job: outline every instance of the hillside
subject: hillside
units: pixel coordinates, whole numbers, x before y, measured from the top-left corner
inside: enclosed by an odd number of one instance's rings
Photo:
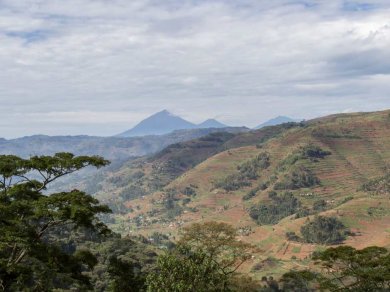
[[[278,126],[265,128],[261,130],[249,132],[242,128],[226,128],[215,132],[210,130],[210,134],[190,141],[176,143],[169,146],[157,153],[150,156],[141,157],[134,160],[130,160],[122,166],[116,167],[109,167],[92,176],[82,180],[80,183],[72,186],[83,189],[95,195],[104,202],[109,204],[114,210],[127,211],[123,204],[128,198],[134,199],[154,192],[161,189],[178,177],[203,161],[215,155],[228,149],[260,143],[279,135],[292,127],[297,127],[301,125],[291,123]]]
[[[200,140],[170,147],[154,157],[131,164],[110,176],[110,180],[133,177],[125,183],[118,193],[113,186],[102,191],[112,190],[111,204],[120,201],[123,208],[112,218],[113,228],[124,233],[140,232],[146,234],[157,231],[174,235],[181,226],[192,222],[212,220],[227,222],[242,230],[242,239],[258,246],[261,251],[243,270],[257,275],[264,274],[277,276],[292,268],[302,268],[308,264],[307,257],[314,251],[325,247],[320,244],[309,244],[286,239],[286,232],[294,232],[300,237],[300,227],[317,215],[334,216],[352,231],[345,241],[349,245],[360,248],[371,245],[390,246],[390,236],[388,228],[390,221],[390,208],[388,184],[390,157],[390,110],[381,112],[335,115],[289,126],[266,127],[260,130],[235,135],[213,143],[208,152],[204,150],[208,147],[192,148],[203,150],[194,152],[194,163],[184,164],[181,170],[172,172],[163,167],[163,174],[168,177],[163,185],[152,188],[144,188],[152,181],[161,181],[162,174],[156,163],[162,161],[174,164],[189,156],[191,146],[199,145]],[[297,208],[279,211],[266,217],[263,210],[270,210],[275,198],[280,198],[288,191],[298,203]],[[261,273],[256,270],[258,265],[262,266]],[[122,192],[129,187],[127,196]]]

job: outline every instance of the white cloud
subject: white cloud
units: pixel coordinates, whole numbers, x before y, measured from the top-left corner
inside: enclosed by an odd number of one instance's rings
[[[358,110],[372,110],[390,107],[389,63],[390,35],[390,4],[387,0],[365,1],[265,1],[245,0],[241,1],[139,0],[2,0],[0,4],[0,108],[2,115],[0,126],[0,136],[10,137],[38,133],[112,135],[132,125],[140,118],[159,110],[166,108],[193,121],[199,121],[215,115],[228,124],[255,125],[266,119],[281,114],[307,118],[352,108]],[[105,121],[104,128],[100,124],[101,119]]]

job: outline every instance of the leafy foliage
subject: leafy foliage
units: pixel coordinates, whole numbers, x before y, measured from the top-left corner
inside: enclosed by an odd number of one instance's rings
[[[250,186],[252,185],[250,181],[245,178],[244,176],[239,173],[238,174],[234,173],[236,174],[232,174],[217,182],[213,185],[217,188],[221,188],[225,190],[226,191],[235,191],[240,189],[244,187]]]
[[[141,268],[138,265],[131,261],[126,261],[119,258],[113,256],[109,258],[109,262],[108,266],[107,271],[111,279],[109,287],[110,291],[116,292],[120,292],[124,291],[133,292],[141,291],[145,285],[145,280],[142,274],[135,272]]]
[[[279,196],[272,192],[270,196],[271,202],[269,203],[260,204],[259,206],[251,208],[249,214],[251,218],[255,220],[259,224],[277,224],[280,220],[297,212],[300,206],[299,200],[290,192],[285,192],[283,195]]]
[[[183,210],[182,206],[180,206],[178,202],[179,198],[176,197],[177,193],[174,189],[168,189],[165,193],[164,199],[163,202],[163,207],[165,208],[166,212],[166,216],[170,219],[172,219],[182,214]]]
[[[270,157],[267,152],[263,152],[254,158],[242,164],[237,167],[238,172],[230,175],[219,181],[214,184],[216,188],[221,188],[227,191],[233,191],[243,188],[241,187],[251,186],[251,180],[256,180],[259,176],[259,170],[267,169],[270,165]]]
[[[322,138],[344,139],[362,139],[360,135],[355,134],[351,129],[344,128],[334,129],[326,127],[319,127],[321,128],[317,128],[312,131],[312,135],[315,137]]]
[[[260,190],[257,188],[250,190],[247,194],[243,196],[243,200],[246,201],[244,200],[249,200],[257,195],[257,192]]]
[[[195,187],[190,185],[190,186],[185,187],[183,191],[182,192],[185,196],[194,197],[197,195],[195,188],[197,187]]]
[[[323,252],[317,254],[312,258],[318,262],[326,272],[318,278],[321,288],[333,291],[388,291],[390,288],[390,253],[386,248],[378,247],[368,247],[361,250],[357,250],[349,246],[342,246],[334,248],[330,248]]]
[[[331,152],[329,151],[324,150],[318,146],[313,144],[308,144],[310,145],[303,146],[300,150],[300,152],[303,158],[305,159],[309,159],[313,160],[318,159],[322,159],[329,155],[331,155]]]
[[[270,157],[268,153],[266,152],[262,152],[257,156],[253,159],[246,162],[237,167],[241,175],[247,179],[252,180],[257,179],[259,175],[258,172],[260,170],[267,169],[270,165]]]
[[[316,211],[322,211],[326,210],[327,206],[327,204],[325,200],[321,199],[316,201],[313,204],[313,210]]]
[[[329,151],[324,150],[318,146],[313,144],[309,144],[299,148],[299,149],[295,151],[282,161],[279,166],[279,170],[285,170],[289,167],[295,165],[298,161],[303,160],[308,160],[312,162],[316,162],[320,159],[324,159],[326,156],[331,155],[331,152]]]
[[[265,182],[267,183],[262,183],[258,186],[248,192],[247,194],[243,196],[243,199],[244,201],[249,200],[254,197],[256,196],[259,191],[266,190],[268,187],[269,182]]]
[[[216,263],[211,260],[204,252],[200,251],[193,252],[184,247],[178,247],[175,251],[169,252],[159,257],[157,265],[157,272],[149,274],[147,281],[147,291],[153,292],[174,291],[180,292],[193,291],[201,291],[205,292],[212,291],[223,291],[223,286],[227,279],[225,275],[221,274]]]
[[[390,172],[379,178],[375,179],[374,179],[364,184],[361,188],[363,191],[368,192],[375,195],[389,195],[390,193]]]
[[[291,271],[283,275],[280,281],[282,285],[281,284],[282,288],[281,291],[302,292],[309,292],[316,291],[313,284],[312,283],[316,278],[316,274],[312,272],[303,270],[305,271]]]
[[[93,290],[97,292],[110,291],[146,291],[145,282],[147,274],[154,270],[157,259],[156,249],[146,237],[138,236],[126,237],[122,238],[117,234],[114,233],[109,236],[92,241],[88,239],[82,239],[73,238],[77,241],[77,245],[88,249],[97,258],[97,263],[93,270],[86,273],[91,279]]]
[[[373,246],[358,250],[349,246],[341,246],[334,248],[330,248],[322,252],[317,252],[313,255],[313,259],[321,268],[322,273],[318,273],[307,270],[299,271],[291,271],[283,275],[281,282],[283,287],[281,291],[356,291],[360,292],[369,291],[388,291],[390,288],[390,253],[386,248]]]
[[[294,232],[286,232],[286,236],[287,240],[292,241],[297,241],[297,242],[301,241],[301,240],[298,235]]]
[[[251,245],[238,240],[238,233],[236,229],[230,225],[225,223],[210,221],[212,222],[199,223],[195,223],[187,227],[184,227],[182,231],[182,236],[178,243],[186,246],[190,246],[192,251],[197,251],[199,250],[205,252],[217,263],[222,273],[227,275],[235,272],[245,261],[249,259],[251,255],[250,252],[253,248]]]
[[[32,290],[46,291],[54,288],[79,287],[90,287],[89,279],[83,274],[84,270],[92,269],[96,262],[90,252],[86,250],[78,250],[71,252],[65,252],[59,243],[58,236],[65,227],[74,230],[86,229],[96,233],[107,234],[109,231],[105,225],[99,221],[97,214],[110,212],[107,206],[100,205],[98,201],[85,193],[77,190],[46,195],[42,193],[50,183],[63,176],[88,166],[102,167],[109,163],[101,157],[80,156],[76,157],[69,153],[58,153],[53,156],[35,156],[28,159],[5,155],[0,156],[0,285],[5,290],[20,290],[28,287]]]
[[[330,217],[316,216],[314,219],[301,227],[301,233],[305,242],[311,243],[326,244],[336,244],[340,243],[345,240],[348,233],[348,231],[344,224],[335,217]]]
[[[157,273],[151,273],[147,278],[148,291],[232,291],[234,286],[238,291],[247,291],[236,288],[241,282],[238,277],[237,270],[251,256],[250,251],[254,248],[250,245],[242,242],[237,239],[238,234],[236,229],[226,223],[210,222],[200,224],[196,223],[183,229],[182,236],[178,243],[178,247],[173,251],[169,252],[164,255],[160,256],[157,267],[158,269]]]
[[[275,190],[294,190],[302,188],[306,188],[316,186],[320,184],[320,180],[315,175],[312,171],[307,168],[303,166],[299,166],[301,167],[296,167],[291,173],[285,176],[283,180],[275,184],[274,187]]]

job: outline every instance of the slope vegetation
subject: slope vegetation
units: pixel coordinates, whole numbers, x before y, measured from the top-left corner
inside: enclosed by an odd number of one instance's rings
[[[262,252],[243,268],[257,275],[279,275],[287,269],[305,267],[311,253],[325,246],[306,242],[285,236],[293,233],[301,239],[301,227],[318,216],[334,217],[350,230],[344,243],[360,248],[371,245],[390,246],[390,206],[388,188],[388,176],[390,161],[390,111],[378,112],[335,115],[298,124],[289,124],[220,138],[219,142],[213,141],[210,147],[196,147],[202,140],[186,142],[185,146],[172,146],[147,161],[145,160],[136,167],[132,166],[132,173],[143,168],[145,172],[138,182],[131,181],[130,185],[142,186],[145,181],[156,180],[161,182],[162,174],[151,170],[157,161],[175,163],[181,159],[185,161],[172,171],[166,171],[170,175],[160,187],[144,189],[141,196],[128,198],[122,201],[123,206],[122,215],[115,215],[113,227],[124,233],[140,232],[147,234],[157,231],[174,236],[181,226],[198,221],[216,220],[234,224],[242,233],[242,240],[256,244]],[[193,158],[191,164],[184,159]]]

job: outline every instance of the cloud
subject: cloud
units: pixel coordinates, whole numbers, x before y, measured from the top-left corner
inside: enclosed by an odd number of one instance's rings
[[[0,4],[0,108],[2,115],[0,126],[0,136],[12,137],[37,133],[110,135],[132,126],[139,119],[159,110],[166,108],[195,122],[214,116],[229,124],[252,126],[280,114],[306,118],[342,111],[346,109],[371,110],[390,108],[389,62],[390,34],[390,3],[386,0],[358,1],[329,1],[201,0],[197,1],[117,0],[3,0]],[[86,115],[94,118],[85,120]],[[104,120],[104,127],[98,122]]]

